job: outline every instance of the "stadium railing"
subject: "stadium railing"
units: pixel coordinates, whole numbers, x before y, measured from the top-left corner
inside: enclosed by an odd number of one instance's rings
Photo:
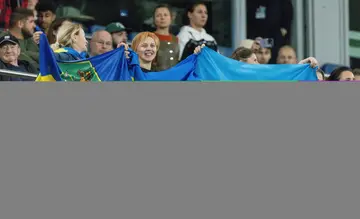
[[[0,69],[0,75],[5,76],[15,77],[23,79],[36,79],[38,75],[36,74],[22,72],[18,72],[4,69]]]

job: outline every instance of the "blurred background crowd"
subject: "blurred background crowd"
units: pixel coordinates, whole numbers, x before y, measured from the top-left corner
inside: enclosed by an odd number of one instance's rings
[[[193,53],[196,48],[202,44],[228,57],[252,64],[296,64],[303,61],[319,65],[318,76],[319,80],[357,80],[360,74],[359,70],[360,46],[360,22],[356,21],[356,5],[360,6],[360,2],[353,0],[316,1],[312,0],[212,0],[199,2],[190,0],[134,0],[130,1],[94,0],[0,0],[0,69],[33,73],[39,73],[39,35],[45,33],[58,59],[64,61],[81,59],[102,54],[125,44],[138,52],[143,71],[160,71],[170,68]],[[9,80],[9,77],[1,76],[1,80]],[[326,21],[329,27],[322,27]],[[330,16],[336,20],[326,20]],[[304,59],[313,56],[317,59]],[[136,35],[139,39],[134,45]]]

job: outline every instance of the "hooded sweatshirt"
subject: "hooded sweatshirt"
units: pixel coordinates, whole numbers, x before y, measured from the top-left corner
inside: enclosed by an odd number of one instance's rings
[[[193,54],[195,48],[204,44],[208,47],[216,51],[218,50],[216,41],[215,40],[212,36],[207,33],[205,29],[202,29],[200,32],[190,26],[183,26],[180,31],[178,35],[180,51],[180,61],[186,59],[189,55]]]

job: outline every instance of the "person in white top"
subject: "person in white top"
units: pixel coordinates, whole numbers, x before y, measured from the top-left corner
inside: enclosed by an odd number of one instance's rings
[[[199,46],[203,44],[212,49],[216,51],[218,50],[216,40],[212,36],[208,34],[204,28],[207,22],[208,18],[208,13],[206,5],[202,3],[197,3],[192,5],[187,11],[187,15],[189,19],[190,24],[182,27],[178,35],[180,51],[180,56],[179,60],[181,61],[185,59],[190,55],[193,54],[194,49]]]

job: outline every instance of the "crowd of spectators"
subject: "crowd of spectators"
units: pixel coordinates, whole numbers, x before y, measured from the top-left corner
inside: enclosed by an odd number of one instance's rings
[[[40,35],[45,33],[57,60],[62,61],[80,60],[103,54],[124,45],[126,54],[129,47],[138,54],[141,69],[145,72],[153,72],[165,70],[174,66],[194,53],[199,53],[204,45],[218,52],[218,45],[213,36],[206,32],[205,27],[208,20],[208,9],[204,3],[193,3],[187,9],[188,23],[184,25],[176,36],[170,31],[173,19],[173,11],[169,5],[162,4],[154,8],[153,15],[153,21],[156,28],[154,32],[141,32],[135,36],[132,42],[128,42],[128,35],[131,30],[119,22],[110,23],[103,29],[95,31],[88,43],[83,25],[72,16],[57,16],[55,5],[31,0],[26,6],[22,5],[12,11],[8,20],[4,19],[6,29],[0,33],[0,69],[5,69],[36,74],[39,72],[39,43]],[[251,30],[255,38],[243,40],[237,49],[232,54],[230,58],[250,64],[269,64],[272,60],[276,60],[276,64],[298,64],[310,63],[312,67],[317,67],[319,62],[313,57],[298,61],[295,49],[286,43],[286,41],[280,42],[280,40],[266,37],[271,35],[267,35],[263,38],[259,37],[258,32]],[[360,70],[353,70],[347,67],[340,67],[331,72],[329,77],[318,67],[317,75],[319,80],[338,81],[351,81],[360,79]],[[278,23],[279,32],[284,36],[288,34],[289,24],[285,23]],[[0,80],[17,80],[16,78],[1,76]],[[255,13],[257,18],[264,16],[261,10]],[[282,14],[290,14],[285,10]]]

